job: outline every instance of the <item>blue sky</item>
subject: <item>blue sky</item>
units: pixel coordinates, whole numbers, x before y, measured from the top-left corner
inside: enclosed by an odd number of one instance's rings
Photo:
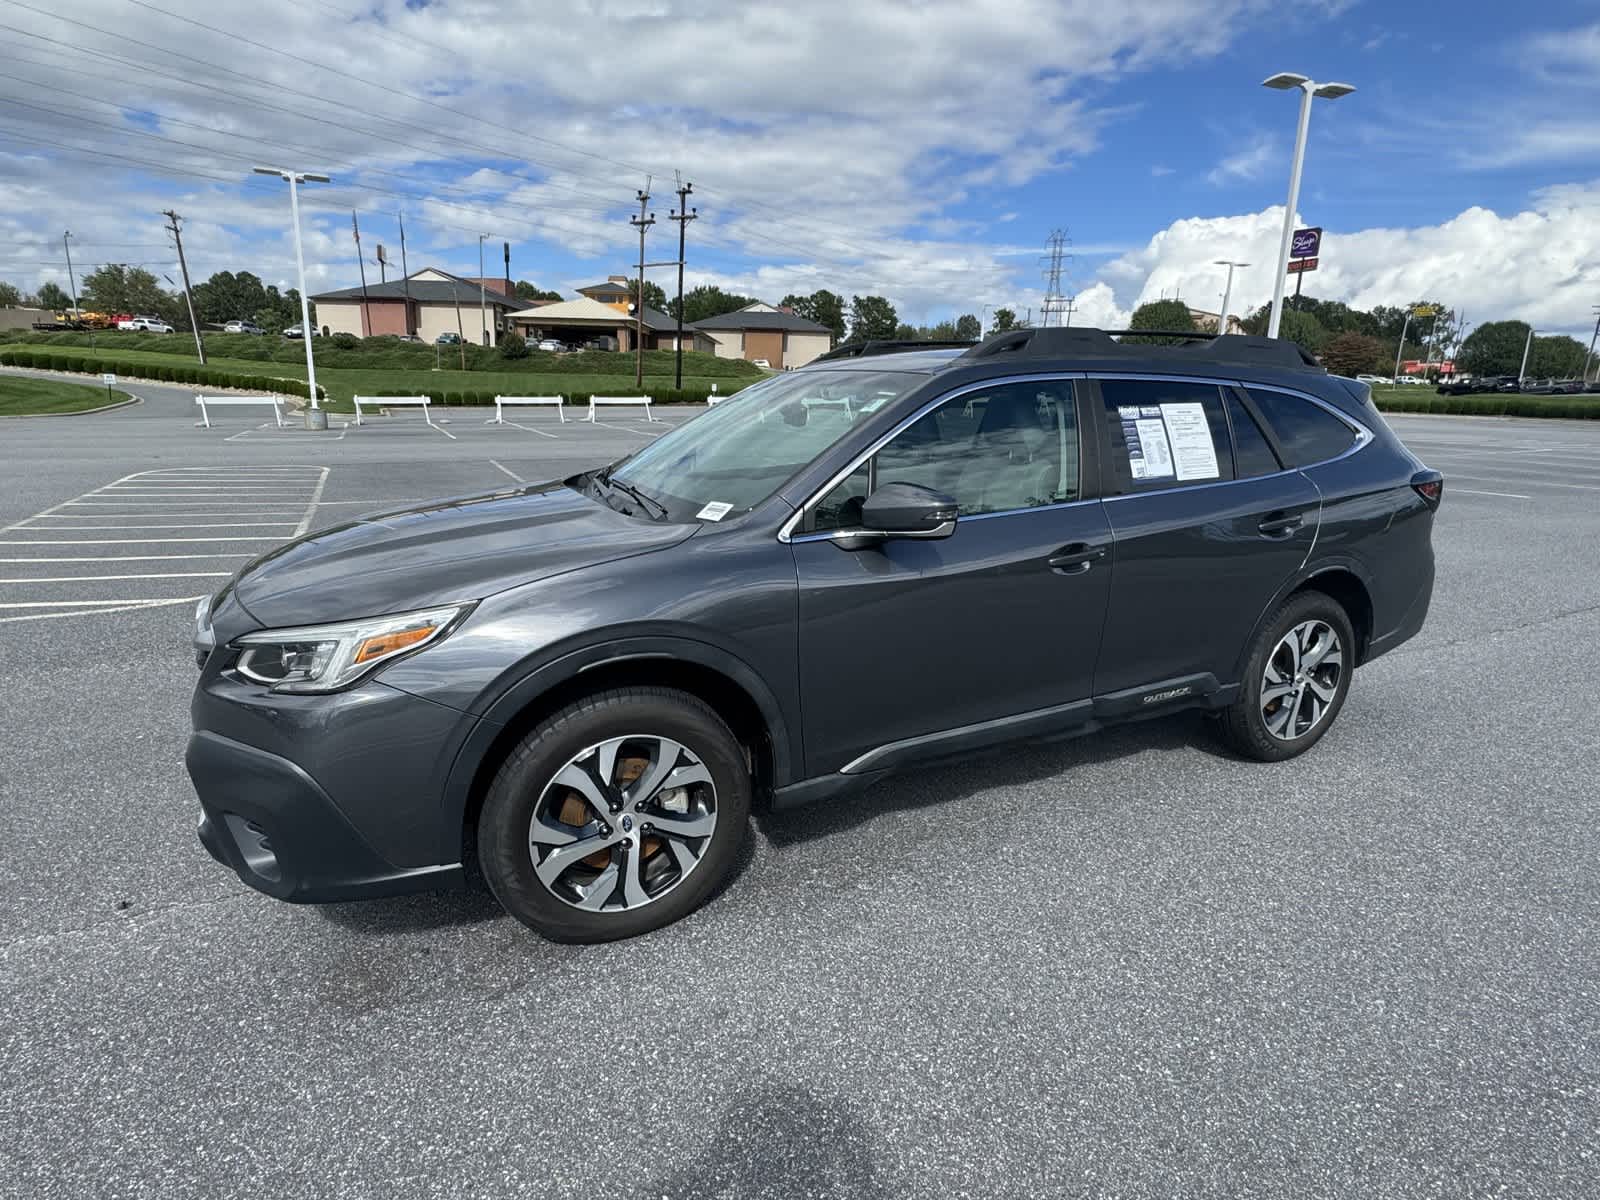
[[[1547,328],[1582,329],[1600,295],[1600,12],[1592,3],[1395,5],[1381,3],[1152,0],[1128,9],[1071,0],[731,6],[706,0],[585,0],[518,14],[488,0],[314,0],[293,4],[216,0],[201,10],[174,0],[88,0],[60,13],[35,0],[7,0],[0,15],[15,61],[0,89],[0,276],[27,289],[61,277],[60,229],[72,227],[82,262],[136,260],[165,275],[175,264],[155,214],[169,205],[183,211],[193,270],[249,269],[276,283],[294,281],[283,185],[248,174],[256,160],[329,171],[336,183],[306,195],[307,266],[313,292],[358,283],[348,209],[359,208],[368,257],[378,241],[396,250],[395,212],[405,211],[412,263],[476,273],[478,232],[513,242],[513,274],[564,290],[626,269],[638,246],[627,221],[636,189],[653,176],[651,260],[673,257],[673,174],[695,182],[688,276],[772,299],[817,287],[886,294],[915,322],[1002,305],[1037,308],[1043,288],[1037,259],[1052,228],[1066,228],[1074,249],[1068,279],[1086,321],[1114,325],[1139,301],[1177,292],[1197,307],[1216,309],[1221,256],[1252,262],[1235,283],[1239,307],[1266,299],[1293,135],[1296,98],[1258,85],[1282,69],[1355,84],[1355,95],[1315,105],[1300,216],[1329,230],[1312,292],[1370,305],[1437,295],[1479,319],[1518,315]]]

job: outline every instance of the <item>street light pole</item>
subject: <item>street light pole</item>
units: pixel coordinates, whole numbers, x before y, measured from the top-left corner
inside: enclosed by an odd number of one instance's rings
[[[1398,383],[1401,359],[1403,355],[1406,337],[1412,313],[1410,307],[1408,306],[1401,333],[1395,362],[1394,375],[1394,381]]]
[[[1273,75],[1263,82],[1263,86],[1277,90],[1300,89],[1301,96],[1296,139],[1292,162],[1287,203],[1283,223],[1272,306],[1267,337],[1277,338],[1279,333],[1287,271],[1313,98],[1336,99],[1356,90],[1353,86],[1339,82],[1319,83],[1301,75],[1286,72]]]
[[[305,278],[297,192],[298,184],[305,182],[327,183],[331,181],[327,175],[268,167],[255,167],[254,173],[279,176],[288,182],[291,200],[292,225],[302,316],[301,329],[307,365],[310,406],[305,419],[307,429],[327,429],[327,415],[320,408],[315,373],[313,343],[313,330],[309,313],[309,303]]]
[[[1230,260],[1215,260],[1214,264],[1227,267],[1227,278],[1218,320],[1217,335],[1222,336],[1227,333],[1228,310],[1231,298],[1231,289],[1234,270],[1251,265],[1249,263]]]
[[[478,237],[478,244],[480,264],[480,316],[481,328],[480,332],[481,344],[488,345],[486,310],[486,294],[484,272],[484,239],[490,235],[481,233]]]
[[[1525,348],[1518,376],[1518,382],[1519,390],[1523,385],[1526,375],[1527,366],[1531,350],[1531,344],[1535,335],[1535,331],[1531,326],[1525,344]]]

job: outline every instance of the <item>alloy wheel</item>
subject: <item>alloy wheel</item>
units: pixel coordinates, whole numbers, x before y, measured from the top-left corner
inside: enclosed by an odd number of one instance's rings
[[[1326,621],[1314,619],[1295,624],[1279,641],[1267,659],[1260,695],[1261,716],[1267,732],[1278,740],[1291,741],[1306,735],[1326,718],[1339,691],[1344,675],[1343,650],[1337,631]]]
[[[680,743],[660,735],[640,734],[607,739],[581,751],[556,772],[534,806],[529,832],[529,850],[537,879],[553,896],[582,911],[605,913],[636,909],[661,898],[680,884],[699,864],[710,845],[717,818],[715,787],[708,769],[694,753]]]

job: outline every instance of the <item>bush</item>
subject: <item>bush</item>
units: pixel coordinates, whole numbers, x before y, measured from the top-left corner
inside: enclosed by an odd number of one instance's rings
[[[462,393],[455,391],[451,391],[444,394],[444,404],[448,406],[460,406],[462,403]]]
[[[346,332],[341,332],[333,335],[331,341],[334,348],[347,351],[359,349],[362,341],[354,335]]]
[[[516,332],[509,332],[502,336],[499,343],[499,352],[501,357],[508,360],[523,359],[529,357],[529,348],[524,338]]]

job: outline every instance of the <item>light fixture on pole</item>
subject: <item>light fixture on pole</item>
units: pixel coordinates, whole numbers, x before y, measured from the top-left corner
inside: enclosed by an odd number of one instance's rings
[[[1218,318],[1217,335],[1221,336],[1227,334],[1227,323],[1234,269],[1250,266],[1248,262],[1228,260],[1215,260],[1214,265],[1226,266],[1227,270],[1227,279]]]
[[[1289,256],[1313,97],[1331,100],[1350,94],[1356,90],[1352,85],[1338,82],[1320,83],[1302,75],[1285,72],[1274,75],[1263,81],[1263,86],[1277,90],[1301,90],[1301,98],[1296,139],[1291,170],[1288,196],[1281,238],[1272,306],[1267,336],[1277,338],[1279,331]]]
[[[308,182],[327,183],[331,181],[329,176],[317,173],[297,172],[279,168],[258,166],[254,168],[254,173],[281,177],[288,182],[291,200],[292,226],[302,315],[301,332],[306,358],[310,405],[305,418],[307,429],[327,429],[327,414],[320,409],[315,373],[313,345],[313,329],[310,316],[304,269],[297,191],[298,184]]]

